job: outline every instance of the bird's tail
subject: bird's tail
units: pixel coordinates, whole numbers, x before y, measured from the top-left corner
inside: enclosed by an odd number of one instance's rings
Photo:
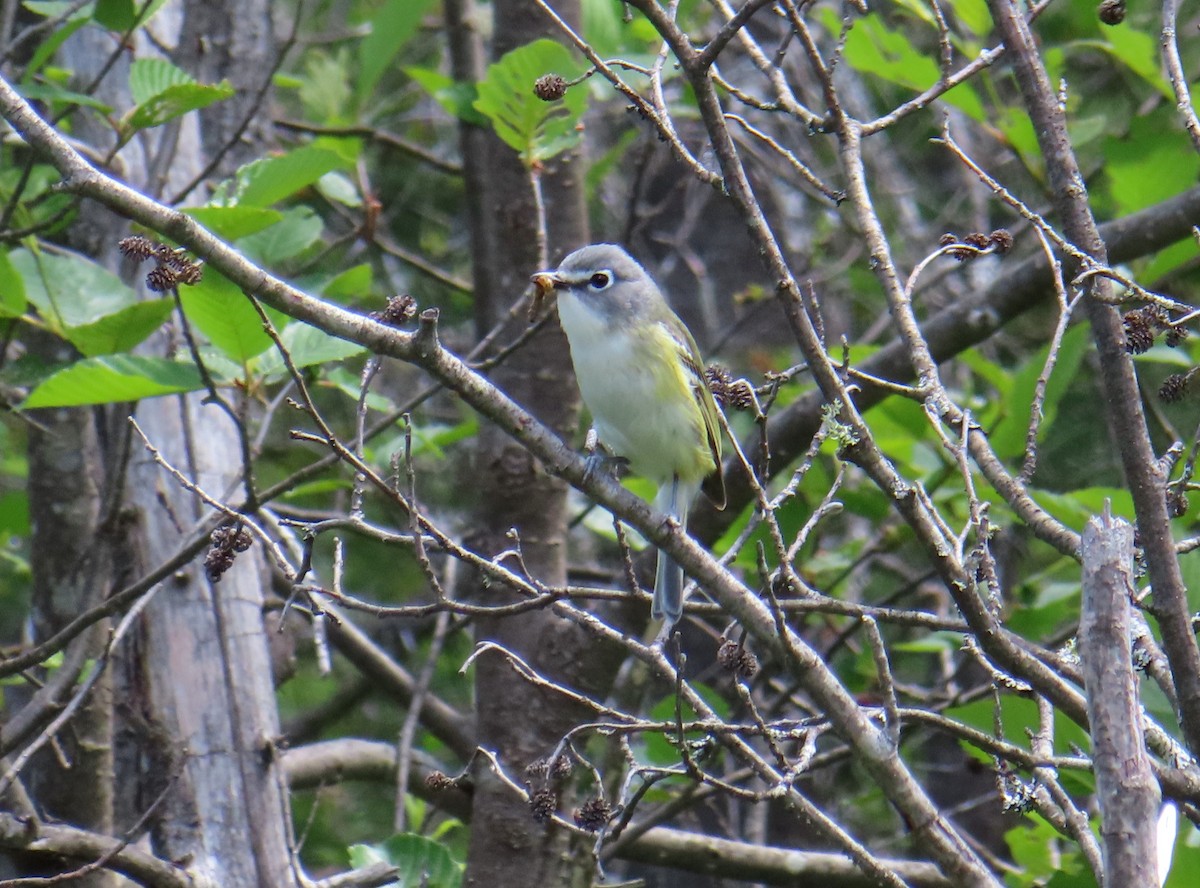
[[[669,628],[681,618],[683,611],[683,592],[684,576],[682,567],[661,549],[658,554],[655,585],[652,603],[652,618],[665,620],[665,628]],[[658,509],[676,518],[682,531],[686,532],[688,506],[696,491],[688,489],[688,485],[682,485],[677,478],[661,486],[655,503]]]

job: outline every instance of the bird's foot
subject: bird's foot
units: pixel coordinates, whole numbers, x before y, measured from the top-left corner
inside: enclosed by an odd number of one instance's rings
[[[596,451],[589,453],[586,457],[585,477],[589,480],[599,477],[606,476],[618,479],[629,466],[629,460],[625,457],[606,454]]]

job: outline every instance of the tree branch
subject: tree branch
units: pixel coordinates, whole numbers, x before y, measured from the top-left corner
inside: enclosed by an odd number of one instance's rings
[[[1107,512],[1088,521],[1083,536],[1083,592],[1078,644],[1086,683],[1098,803],[1101,811],[1101,834],[1104,844],[1104,885],[1153,885],[1158,881],[1156,824],[1160,795],[1146,752],[1136,676],[1132,662],[1130,612],[1133,589],[1133,531],[1126,522],[1114,518]]]
[[[1092,275],[1086,284],[1092,297],[1085,302],[1100,360],[1100,375],[1114,439],[1117,444],[1136,511],[1139,534],[1152,581],[1155,612],[1163,634],[1163,645],[1178,691],[1184,736],[1193,755],[1200,754],[1200,652],[1191,626],[1190,611],[1174,545],[1165,498],[1165,481],[1150,440],[1138,384],[1131,359],[1126,350],[1121,318],[1109,299],[1110,282],[1104,276]],[[1022,10],[1013,0],[989,0],[989,9],[1011,55],[1017,80],[1043,155],[1055,205],[1068,239],[1102,265],[1108,264],[1107,251],[1088,204],[1087,191],[1072,149],[1063,109],[1052,88]]]

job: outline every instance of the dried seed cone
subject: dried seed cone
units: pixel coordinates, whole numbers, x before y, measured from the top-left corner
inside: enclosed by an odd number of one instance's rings
[[[562,76],[555,74],[548,74],[536,79],[534,87],[534,95],[544,101],[549,102],[561,100],[565,96],[568,86],[566,81]]]
[[[577,826],[590,832],[595,832],[602,828],[612,816],[612,807],[607,801],[601,798],[595,798],[587,801],[574,811],[574,819]]]
[[[1100,20],[1105,24],[1111,26],[1117,25],[1124,21],[1127,12],[1125,0],[1104,0],[1099,5],[1097,9],[1097,13]]]

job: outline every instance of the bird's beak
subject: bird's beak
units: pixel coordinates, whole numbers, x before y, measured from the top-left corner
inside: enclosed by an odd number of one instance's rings
[[[536,288],[530,307],[529,320],[532,324],[537,318],[542,305],[550,294],[557,288],[563,285],[563,281],[555,272],[544,271],[532,275],[531,280]]]
[[[555,273],[550,271],[544,271],[532,275],[531,279],[537,289],[539,298],[543,298],[553,290],[561,286],[563,282],[561,278]]]

